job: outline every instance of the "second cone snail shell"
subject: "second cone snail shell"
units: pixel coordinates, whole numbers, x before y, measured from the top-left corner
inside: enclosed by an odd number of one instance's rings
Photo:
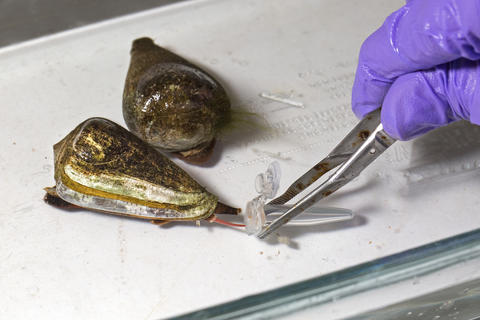
[[[183,58],[157,45],[149,38],[140,38],[133,42],[131,52],[131,60],[125,83],[123,98],[123,115],[128,128],[139,137],[150,144],[166,151],[175,152],[194,162],[201,162],[207,159],[213,147],[215,136],[219,128],[230,121],[231,114],[229,98],[223,88],[212,76]]]

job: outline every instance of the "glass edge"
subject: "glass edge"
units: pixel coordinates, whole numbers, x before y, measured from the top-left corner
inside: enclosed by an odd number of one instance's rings
[[[449,266],[475,258],[480,257],[480,228],[462,234],[434,242],[398,253],[324,275],[235,300],[182,315],[170,318],[174,320],[187,319],[213,319],[217,320],[232,319],[266,319],[289,314],[293,312],[339,299],[358,293],[394,283],[414,277],[424,275]]]

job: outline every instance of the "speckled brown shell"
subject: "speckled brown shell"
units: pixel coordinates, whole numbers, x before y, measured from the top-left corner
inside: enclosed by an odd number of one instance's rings
[[[186,155],[190,154],[188,150],[203,149],[209,146],[214,139],[219,127],[230,120],[230,103],[225,91],[219,83],[207,73],[176,54],[158,46],[149,38],[140,38],[133,42],[131,52],[131,61],[125,83],[123,98],[123,115],[129,129],[143,140],[155,146],[168,151],[187,151]]]

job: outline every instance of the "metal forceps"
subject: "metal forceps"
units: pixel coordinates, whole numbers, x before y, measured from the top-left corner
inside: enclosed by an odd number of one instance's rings
[[[372,112],[363,118],[332,151],[329,155],[304,174],[294,182],[290,186],[285,192],[265,205],[266,209],[269,205],[277,205],[284,204],[300,193],[330,170],[339,167],[328,179],[305,196],[279,217],[265,226],[257,236],[262,239],[322,199],[330,195],[359,175],[364,169],[397,140],[392,138],[383,130],[383,126],[380,121],[380,109]]]

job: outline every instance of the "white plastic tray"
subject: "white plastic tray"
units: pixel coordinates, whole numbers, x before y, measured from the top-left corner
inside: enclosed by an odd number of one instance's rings
[[[53,185],[53,145],[84,119],[94,116],[106,117],[123,125],[121,100],[131,41],[142,36],[151,36],[157,42],[207,69],[226,85],[234,104],[263,115],[271,129],[227,136],[218,144],[216,165],[208,167],[195,167],[177,162],[226,203],[242,207],[255,195],[253,178],[273,160],[279,160],[283,173],[281,191],[331,150],[357,121],[350,110],[350,93],[358,50],[364,38],[381,24],[387,14],[402,5],[403,1],[369,0],[359,2],[327,0],[279,1],[259,1],[212,0],[187,2],[116,19],[18,45],[0,49],[1,145],[0,161],[2,205],[0,211],[0,260],[1,318],[43,318],[98,319],[153,319],[183,313],[324,274],[477,228],[480,224],[479,206],[480,128],[461,123],[437,131],[411,142],[397,143],[363,173],[359,178],[326,201],[325,205],[352,208],[357,215],[353,221],[325,226],[280,229],[279,234],[290,239],[288,244],[255,239],[241,232],[210,224],[178,224],[160,228],[144,222],[83,211],[70,213],[43,204],[43,187]],[[267,100],[258,96],[263,92],[286,97],[306,105],[302,109]]]

